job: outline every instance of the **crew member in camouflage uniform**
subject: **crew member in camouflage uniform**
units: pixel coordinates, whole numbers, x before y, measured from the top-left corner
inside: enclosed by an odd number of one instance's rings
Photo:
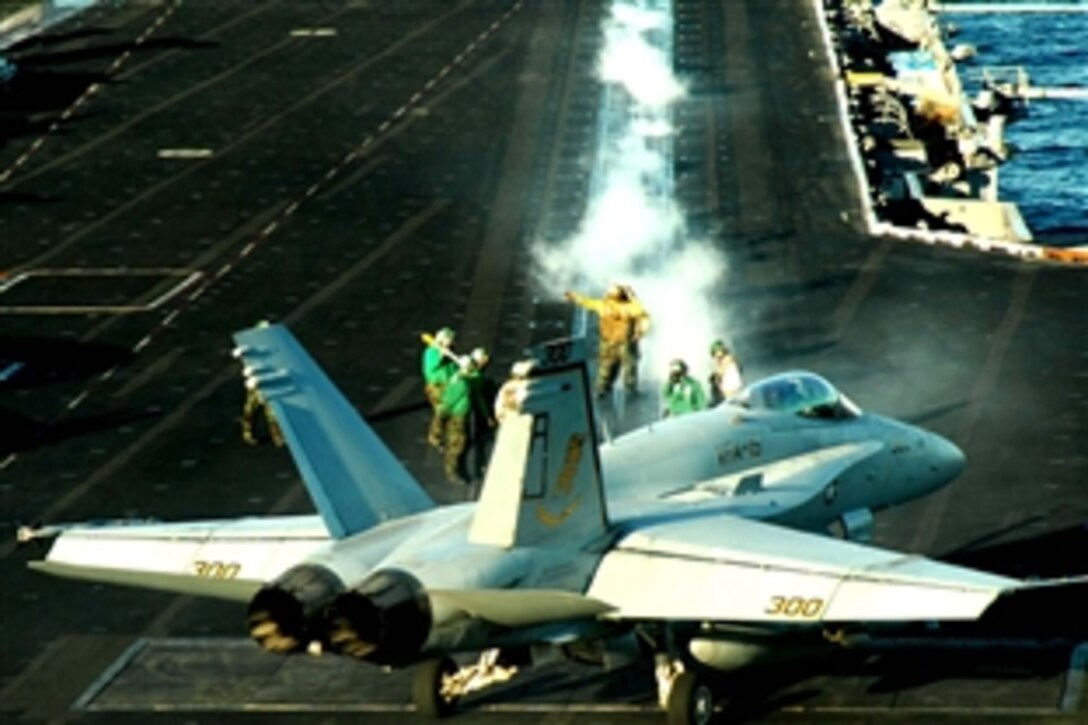
[[[663,388],[662,394],[665,402],[663,417],[672,417],[706,409],[706,397],[701,385],[698,381],[689,375],[686,364],[683,360],[677,359],[670,364],[670,375]]]
[[[446,476],[451,483],[464,485],[468,483],[461,475],[462,456],[466,448],[468,422],[473,412],[482,410],[485,405],[480,397],[479,383],[480,379],[480,371],[477,363],[469,355],[459,359],[459,370],[451,376],[443,391],[438,414],[440,421],[441,441],[444,445],[444,460]]]
[[[612,284],[602,299],[590,298],[572,291],[566,292],[566,298],[575,304],[599,316],[599,333],[598,366],[595,391],[598,398],[603,398],[611,392],[616,379],[622,368],[624,389],[628,396],[637,396],[637,368],[639,356],[638,342],[649,331],[650,317],[629,286]]]
[[[432,337],[425,334],[424,339],[427,344],[422,354],[421,365],[425,395],[432,408],[432,418],[428,432],[428,443],[437,448],[442,447],[442,423],[440,409],[444,389],[449,380],[457,372],[457,362],[452,350],[452,346],[455,340],[455,334],[451,328],[443,327]]]
[[[487,372],[490,356],[485,348],[476,347],[470,355],[478,371],[478,375],[473,384],[473,402],[471,418],[471,431],[469,442],[470,461],[467,466],[470,480],[483,480],[489,462],[498,424],[493,404],[498,395],[498,386]]]
[[[246,390],[246,395],[241,422],[242,438],[248,445],[255,445],[259,442],[254,429],[257,420],[258,412],[262,412],[266,422],[268,434],[272,442],[278,447],[283,447],[284,439],[278,423],[268,404],[262,397],[257,389],[255,382],[247,381],[245,386]]]

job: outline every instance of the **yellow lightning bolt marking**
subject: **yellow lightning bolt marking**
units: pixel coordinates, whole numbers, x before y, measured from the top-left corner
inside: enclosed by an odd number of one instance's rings
[[[561,497],[568,497],[574,494],[574,480],[582,455],[587,436],[583,434],[573,434],[568,440],[563,464],[552,492],[552,498]],[[552,512],[542,503],[537,505],[536,514],[539,521],[549,528],[553,528],[563,523],[579,507],[582,500],[581,496],[577,496],[557,512]]]

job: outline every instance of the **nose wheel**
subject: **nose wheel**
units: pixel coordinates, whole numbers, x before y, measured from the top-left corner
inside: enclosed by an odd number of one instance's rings
[[[715,699],[713,690],[709,684],[692,671],[685,671],[678,674],[672,684],[667,701],[667,718],[669,725],[708,725],[714,718]]]

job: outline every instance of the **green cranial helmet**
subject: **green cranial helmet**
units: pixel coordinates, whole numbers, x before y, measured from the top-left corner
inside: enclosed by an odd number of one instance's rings
[[[729,350],[723,341],[719,339],[713,342],[710,348],[710,355],[715,356],[721,354],[729,354]]]
[[[451,346],[455,339],[455,333],[450,327],[443,327],[436,332],[435,340],[439,345],[446,346]]]

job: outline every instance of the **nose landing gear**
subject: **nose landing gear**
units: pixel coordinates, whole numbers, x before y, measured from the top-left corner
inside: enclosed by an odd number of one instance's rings
[[[663,655],[658,655],[655,667],[655,676],[657,680],[659,701],[666,712],[668,725],[707,725],[713,721],[715,713],[715,693],[710,683],[696,672],[685,669],[683,662]]]
[[[674,682],[667,703],[667,720],[670,725],[708,725],[714,719],[715,705],[715,695],[710,685],[695,673],[688,671],[680,674]]]

